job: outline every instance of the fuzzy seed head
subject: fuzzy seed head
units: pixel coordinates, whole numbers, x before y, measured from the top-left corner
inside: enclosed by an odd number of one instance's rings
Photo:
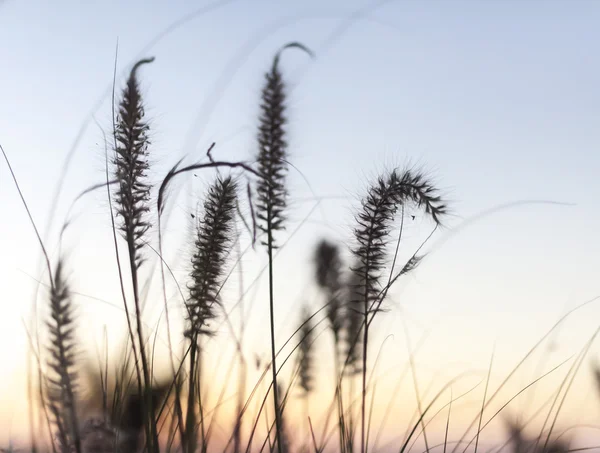
[[[219,295],[226,259],[230,249],[235,218],[237,185],[230,176],[222,180],[219,176],[209,189],[204,204],[204,216],[199,221],[197,227],[194,253],[192,257],[192,268],[189,288],[189,297],[186,304],[189,325],[187,335],[191,338],[196,338],[201,335],[210,335],[209,322],[215,318],[215,305],[219,303]]]
[[[342,285],[342,262],[338,246],[322,239],[317,246],[314,257],[315,267],[315,275],[316,281],[327,297],[327,304],[326,312],[334,337],[336,344],[340,341],[340,334],[343,327],[343,318],[341,312],[340,293]]]
[[[50,336],[48,349],[49,357],[47,364],[50,372],[47,378],[47,392],[48,406],[53,416],[58,440],[62,450],[66,451],[73,448],[79,453],[81,449],[78,422],[76,414],[76,387],[77,377],[75,364],[76,360],[76,344],[72,302],[69,289],[63,274],[63,263],[59,260],[54,273],[50,293],[50,318],[47,322]]]
[[[380,281],[387,259],[387,246],[397,211],[401,206],[412,205],[422,208],[436,224],[440,224],[442,218],[447,212],[447,207],[441,199],[436,188],[421,173],[407,170],[401,172],[394,170],[387,175],[379,177],[375,183],[369,187],[367,195],[362,202],[362,209],[356,216],[357,226],[355,230],[356,245],[352,250],[357,260],[357,264],[353,270],[361,276],[364,286],[362,294],[357,294],[363,305],[363,317],[379,296],[382,287]],[[419,264],[413,260],[412,265]]]
[[[265,233],[282,229],[285,220],[284,211],[287,205],[287,192],[285,183],[287,172],[287,143],[285,137],[285,130],[286,118],[285,113],[286,105],[285,84],[276,58],[270,70],[265,76],[265,84],[262,91],[259,122],[257,163],[260,176],[257,186],[257,200],[256,209],[260,230]]]
[[[140,251],[143,245],[143,237],[151,226],[146,217],[149,210],[148,204],[151,187],[147,180],[147,172],[149,168],[148,155],[149,140],[148,135],[149,126],[144,119],[144,109],[142,97],[137,79],[136,72],[140,65],[153,61],[153,58],[140,61],[133,67],[120,101],[118,115],[116,121],[115,136],[116,144],[114,162],[113,160],[115,179],[119,182],[115,197],[116,214],[121,220],[120,229],[123,236],[127,242],[134,257],[135,264],[139,267],[142,262]]]
[[[313,346],[315,338],[314,337],[314,328],[310,312],[308,308],[304,307],[301,319],[302,321],[302,325],[300,331],[299,360],[299,374],[300,386],[306,396],[314,389],[314,365]]]
[[[365,285],[363,276],[359,273],[351,270],[345,289],[344,293],[346,301],[346,309],[342,312],[343,316],[343,323],[346,360],[346,372],[351,375],[359,373],[362,368],[361,357],[362,359],[362,344],[364,332],[363,326],[364,316],[362,313],[363,307],[361,300],[361,296],[364,292]]]

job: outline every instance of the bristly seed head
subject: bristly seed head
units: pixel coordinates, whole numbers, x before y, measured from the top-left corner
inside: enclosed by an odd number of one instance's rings
[[[75,388],[77,379],[75,363],[76,359],[76,345],[72,303],[69,289],[63,274],[63,263],[59,261],[54,272],[50,295],[50,318],[47,324],[50,333],[48,366],[52,373],[48,378],[48,406],[53,415],[59,441],[62,450],[69,451],[73,448],[77,453],[81,453],[80,435],[77,416]]]
[[[379,177],[375,184],[370,187],[366,196],[362,202],[362,209],[356,217],[358,225],[354,232],[357,244],[352,251],[359,263],[353,270],[361,276],[363,287],[360,294],[355,293],[363,304],[362,313],[365,317],[379,296],[382,288],[380,282],[382,271],[386,263],[386,249],[390,233],[398,208],[410,203],[418,207],[422,207],[435,223],[439,225],[443,216],[447,213],[447,207],[438,194],[437,190],[426,178],[423,174],[409,170],[401,171],[394,170],[387,175]]]
[[[152,62],[154,57],[137,62],[132,69],[121,99],[114,133],[116,142],[115,146],[114,171],[118,186],[115,196],[116,212],[122,221],[120,228],[123,236],[134,255],[134,260],[137,267],[141,266],[142,260],[139,252],[143,245],[143,237],[150,227],[149,223],[146,219],[146,215],[149,210],[148,203],[151,187],[146,179],[149,166],[148,159],[148,125],[144,120],[144,109],[143,102],[135,72],[141,65]]]
[[[309,308],[304,306],[301,319],[302,325],[300,329],[299,362],[299,375],[300,385],[305,395],[309,394],[314,388],[314,368],[313,345],[315,339],[314,332],[314,328]]]
[[[214,305],[219,303],[219,295],[225,263],[231,245],[236,209],[237,185],[230,176],[222,180],[219,176],[209,189],[204,202],[204,216],[198,221],[195,244],[195,251],[192,258],[192,264],[191,281],[189,285],[189,297],[186,304],[189,325],[186,335],[191,338],[211,334],[208,324],[215,316]]]
[[[324,291],[328,299],[326,311],[327,317],[334,335],[334,339],[337,345],[340,340],[340,334],[343,327],[343,317],[341,313],[340,292],[342,285],[342,262],[338,246],[325,240],[321,240],[317,246],[314,257],[315,267],[315,275],[317,283]]]
[[[287,160],[288,156],[285,126],[287,119],[285,115],[286,105],[286,87],[279,66],[280,55],[283,50],[293,47],[302,49],[310,55],[312,54],[306,47],[298,43],[290,43],[282,48],[275,56],[270,71],[265,74],[265,84],[262,90],[259,121],[258,142],[258,155],[257,160],[260,177],[257,184],[257,216],[260,221],[259,228],[264,233],[280,230],[284,228],[285,217],[284,212],[287,205],[287,191],[285,183],[288,167]]]
[[[287,191],[285,185],[285,180],[287,172],[287,145],[284,126],[287,120],[285,116],[285,84],[276,58],[270,70],[265,76],[266,79],[261,98],[262,99],[258,140],[259,153],[258,158],[258,170],[261,175],[257,188],[258,199],[257,208],[257,216],[262,222],[259,226],[263,232],[267,232],[269,228],[274,231],[281,229],[285,218],[283,212],[287,204]]]
[[[361,365],[362,352],[361,348],[364,334],[363,325],[362,304],[361,295],[364,295],[364,279],[362,275],[356,271],[351,269],[345,287],[345,309],[342,313],[345,345],[345,361],[347,365],[346,371],[349,375],[357,374],[361,371],[362,363]]]

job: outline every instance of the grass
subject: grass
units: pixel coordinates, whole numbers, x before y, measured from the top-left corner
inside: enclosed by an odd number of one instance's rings
[[[266,73],[258,110],[255,159],[238,163],[214,159],[219,144],[209,147],[205,160],[187,166],[178,161],[154,189],[148,180],[152,150],[137,70],[155,59],[146,57],[135,64],[114,106],[112,156],[107,159],[106,183],[90,189],[106,189],[114,241],[115,265],[118,269],[127,328],[122,357],[109,371],[109,360],[100,361],[91,372],[78,359],[78,322],[65,272],[68,260],[60,253],[50,257],[23,196],[19,191],[45,257],[49,281],[47,326],[49,334],[45,347],[37,350],[40,401],[30,400],[46,418],[46,424],[31,423],[35,438],[51,437],[49,452],[202,452],[215,451],[287,453],[331,450],[343,453],[367,453],[376,449],[379,436],[372,442],[371,431],[377,384],[371,330],[384,311],[390,289],[417,268],[425,256],[420,247],[404,263],[399,262],[405,217],[420,212],[433,226],[433,235],[450,213],[444,196],[425,173],[409,167],[386,170],[369,184],[355,212],[354,236],[345,242],[319,241],[314,251],[314,286],[320,290],[321,306],[305,305],[299,314],[297,330],[280,346],[276,341],[275,303],[281,304],[275,287],[277,249],[285,247],[288,197],[287,177],[289,162],[287,130],[287,84],[281,65],[282,52],[293,47],[312,55],[304,45],[294,42],[279,49]],[[169,339],[170,377],[164,378],[156,367],[155,343],[159,334],[144,324],[141,271],[151,258],[158,256],[165,308],[169,307],[165,289],[167,276],[177,280],[163,253],[163,215],[174,180],[202,171],[214,178],[193,216],[195,240],[189,251],[189,276],[178,284],[185,331],[177,343],[183,348],[177,353]],[[492,363],[485,384],[485,392],[475,419],[457,442],[449,436],[452,404],[456,406],[466,394],[453,398],[452,387],[463,375],[446,382],[431,399],[422,399],[412,350],[409,363],[418,406],[405,438],[392,448],[401,453],[409,451],[422,436],[426,450],[479,451],[481,433],[513,399],[490,417],[486,410],[513,375],[544,340],[544,336],[493,391],[489,386]],[[234,327],[224,294],[232,270],[240,269],[244,252],[240,244],[244,233],[259,253],[267,253],[269,299],[251,309],[268,311],[268,359],[255,360],[260,376],[251,391],[246,393],[247,365],[252,362],[244,343],[244,304],[239,325]],[[568,452],[568,442],[553,435],[558,415],[597,331],[570,367],[552,403],[541,431],[529,441],[524,434],[525,424],[507,423],[513,452]],[[205,368],[203,357],[220,331],[214,324],[225,323],[236,346],[236,354],[225,374],[231,378],[236,360],[239,365],[235,410],[230,428],[221,427],[218,413],[231,382],[217,384]],[[322,380],[317,377],[320,361],[316,345],[326,339],[332,347],[333,375],[328,414],[316,428],[310,402]],[[443,443],[434,446],[428,439],[428,426],[446,411]],[[292,434],[289,406],[296,397],[303,402],[300,436]],[[216,430],[224,431],[224,447],[210,443]],[[101,409],[100,414],[90,418],[85,412],[94,400]],[[18,189],[18,183],[4,148],[1,149]],[[152,247],[152,232],[158,236],[158,248]],[[242,283],[240,302],[249,296]],[[210,408],[206,401],[209,395],[217,401]],[[82,384],[80,375],[87,373],[92,377]],[[449,393],[451,402],[440,404]],[[32,453],[40,448],[33,442]],[[127,259],[121,259],[124,246]],[[167,327],[170,315],[166,308]]]

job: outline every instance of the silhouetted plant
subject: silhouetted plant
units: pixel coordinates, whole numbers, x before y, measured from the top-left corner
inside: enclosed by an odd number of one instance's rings
[[[48,405],[53,415],[61,451],[67,453],[74,447],[76,453],[81,453],[81,443],[79,425],[76,407],[76,396],[75,389],[77,376],[76,371],[76,351],[75,328],[70,290],[63,274],[63,262],[59,261],[55,269],[50,290],[50,318],[47,323],[50,334],[48,352],[50,356],[48,360],[48,366],[53,374],[48,377]]]
[[[276,441],[271,444],[272,426],[268,426],[267,439],[272,450],[289,453],[293,447],[284,413],[287,396],[295,387],[293,379],[285,396],[278,378],[274,308],[274,250],[281,244],[275,236],[286,227],[288,198],[287,182],[289,159],[286,132],[287,85],[280,68],[280,56],[285,49],[298,48],[311,54],[301,43],[290,43],[278,51],[265,77],[261,98],[255,163],[215,161],[209,148],[208,160],[183,167],[180,161],[168,172],[157,192],[159,243],[158,260],[170,271],[180,291],[185,311],[184,345],[189,347],[178,360],[180,367],[176,371],[173,359],[173,381],[166,385],[156,385],[154,377],[154,361],[149,359],[143,328],[139,273],[149,248],[151,185],[149,181],[149,129],[137,75],[140,66],[152,62],[153,58],[140,60],[133,67],[120,97],[114,128],[113,178],[105,184],[108,194],[114,193],[114,235],[120,234],[127,246],[135,309],[136,333],[131,326],[119,260],[119,268],[131,343],[127,343],[126,361],[117,369],[114,386],[109,389],[106,376],[100,373],[101,417],[88,419],[80,425],[76,409],[74,331],[70,297],[60,261],[51,279],[50,355],[47,403],[62,453],[137,452],[159,453],[163,436],[170,450],[178,431],[184,453],[207,452],[211,426],[205,428],[205,413],[202,400],[202,357],[206,339],[214,334],[221,290],[227,279],[225,269],[233,241],[237,204],[237,184],[232,177],[222,177],[219,173],[203,199],[203,213],[197,219],[187,296],[162,254],[160,221],[169,182],[178,175],[199,169],[228,167],[241,169],[257,177],[254,206],[249,182],[247,188],[253,224],[252,235],[258,230],[268,253],[271,368]],[[358,214],[352,250],[355,265],[347,272],[338,246],[325,240],[319,242],[313,256],[316,282],[326,299],[325,314],[334,339],[337,411],[341,453],[352,453],[354,448],[354,419],[351,408],[347,424],[342,385],[350,381],[349,407],[352,403],[355,376],[362,373],[361,418],[361,452],[366,452],[365,427],[365,407],[369,328],[391,284],[417,267],[422,257],[414,255],[395,276],[386,283],[383,276],[388,263],[387,248],[398,210],[413,207],[422,208],[437,225],[448,211],[437,191],[423,174],[410,170],[393,170],[382,175],[368,190]],[[306,306],[302,313],[298,351],[298,381],[306,405],[304,420],[309,420],[308,399],[315,389],[314,320]],[[234,429],[234,453],[240,450],[242,417],[261,384],[262,378],[245,403],[238,397],[238,417]],[[129,375],[134,367],[138,381],[136,392]],[[188,387],[184,419],[182,407],[184,387]],[[170,428],[162,430],[162,417],[169,418]],[[130,363],[129,347],[134,351],[134,363]],[[253,430],[246,451],[251,450]],[[266,391],[263,403],[272,396]],[[241,358],[241,341],[236,339]],[[225,320],[229,322],[228,313],[223,309]],[[170,396],[174,387],[175,403]],[[211,424],[218,418],[210,415]],[[295,347],[288,357],[294,357]]]
[[[144,237],[150,227],[147,217],[151,186],[147,180],[148,162],[148,125],[144,119],[144,106],[136,74],[140,66],[154,61],[154,57],[138,61],[132,68],[125,88],[122,93],[115,130],[115,146],[114,173],[118,186],[115,196],[116,213],[121,222],[120,227],[121,233],[127,244],[134,299],[137,336],[143,375],[143,391],[146,396],[144,412],[147,416],[145,424],[149,452],[158,453],[158,436],[151,395],[152,379],[145,347],[141,309],[138,271],[143,261],[141,250],[145,243]]]
[[[409,170],[402,171],[394,170],[379,178],[370,186],[365,197],[362,201],[362,208],[356,216],[357,226],[354,231],[356,243],[352,250],[357,260],[357,265],[353,270],[359,278],[360,297],[355,301],[361,303],[361,314],[363,319],[362,376],[361,425],[361,453],[365,452],[366,447],[365,443],[366,379],[366,372],[368,356],[368,337],[370,320],[377,312],[381,303],[380,297],[384,290],[380,280],[386,263],[387,254],[386,250],[396,213],[400,207],[410,203],[423,208],[435,223],[439,224],[447,209],[436,189],[423,174]]]
[[[266,241],[269,263],[269,298],[271,333],[271,350],[273,389],[273,400],[275,409],[277,445],[280,453],[284,453],[282,449],[282,442],[279,438],[281,429],[280,412],[277,406],[278,396],[276,356],[275,350],[273,265],[273,251],[276,246],[274,238],[274,232],[284,229],[285,215],[284,211],[287,205],[286,177],[287,173],[287,142],[285,138],[285,126],[287,119],[285,115],[286,103],[285,83],[279,67],[280,56],[283,50],[293,47],[302,49],[310,54],[307,48],[297,42],[285,45],[275,56],[270,71],[266,73],[264,86],[262,90],[259,122],[257,163],[260,176],[256,188],[257,195],[256,214],[260,222],[258,226],[263,233],[267,236]]]
[[[313,354],[314,332],[314,328],[310,311],[308,307],[304,307],[302,313],[301,320],[302,322],[300,331],[299,360],[299,383],[305,397],[314,389],[314,359]]]
[[[314,261],[316,266],[315,273],[317,283],[323,290],[327,298],[327,304],[326,312],[334,338],[336,361],[339,360],[339,347],[341,339],[341,333],[343,326],[343,315],[341,312],[341,307],[340,294],[342,286],[342,262],[338,246],[325,240],[318,242],[314,257]]]
[[[233,242],[232,238],[235,216],[237,187],[231,176],[223,179],[219,176],[209,189],[204,202],[204,214],[198,224],[196,234],[195,249],[192,259],[192,269],[189,286],[189,297],[186,303],[188,328],[186,335],[190,342],[188,400],[186,422],[186,452],[191,453],[195,451],[197,442],[196,427],[196,398],[201,376],[199,343],[200,337],[212,335],[209,322],[216,317],[215,310],[219,303],[219,294],[222,283],[226,258]],[[203,410],[200,406],[200,423],[202,427],[202,451],[205,451],[205,438]],[[196,376],[199,382],[197,387]]]

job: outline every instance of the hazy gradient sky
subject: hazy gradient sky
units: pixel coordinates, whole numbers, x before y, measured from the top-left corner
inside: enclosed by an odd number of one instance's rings
[[[140,72],[152,128],[153,178],[157,182],[180,157],[199,160],[212,140],[217,143],[214,154],[223,159],[250,159],[254,153],[257,104],[263,74],[276,50],[287,41],[301,41],[317,54],[314,60],[295,50],[284,56],[282,66],[289,81],[290,150],[295,169],[290,176],[291,207],[289,233],[305,221],[279,256],[277,313],[279,338],[284,341],[295,326],[301,303],[321,304],[311,280],[310,258],[315,242],[323,236],[349,244],[354,208],[368,181],[382,169],[411,163],[427,169],[450,200],[454,215],[429,243],[430,255],[423,265],[391,293],[387,313],[377,325],[374,350],[383,344],[378,372],[383,376],[381,393],[392,389],[406,361],[408,349],[429,333],[415,360],[423,388],[436,376],[429,397],[455,374],[468,369],[486,370],[495,346],[493,377],[499,381],[564,312],[598,295],[600,260],[600,177],[600,1],[330,1],[280,2],[256,0],[217,2],[169,1],[99,2],[12,0],[0,2],[0,142],[9,156],[31,210],[53,257],[57,257],[59,229],[76,194],[103,179],[104,152],[101,128],[110,131],[110,88],[118,39],[118,88],[135,58],[153,55],[157,60]],[[0,361],[0,427],[0,441],[22,432],[26,338],[22,321],[30,312],[37,279],[43,276],[38,245],[5,164],[0,164],[0,300],[2,304]],[[116,345],[123,328],[105,192],[97,192],[77,203],[63,246],[86,335],[84,341],[92,358],[105,323]],[[528,363],[510,387],[513,393],[535,376],[577,353],[600,323],[600,301],[575,312],[553,338],[553,348]],[[165,258],[185,283],[189,218],[208,175],[198,175],[173,202],[173,219],[166,228]],[[567,425],[594,420],[600,403],[591,393],[588,358],[559,420]],[[255,301],[248,313],[247,354],[268,352],[264,326],[268,318],[264,278],[249,290]],[[52,225],[48,223],[52,198],[66,158],[84,122],[89,120],[70,162]],[[411,254],[432,227],[419,218],[407,226],[403,257]],[[244,255],[245,285],[266,261],[264,250]],[[543,403],[567,372],[565,366],[536,396]],[[409,378],[402,385],[400,401],[414,409],[414,388]],[[162,306],[159,295],[149,296],[148,323],[156,322]],[[525,399],[508,408],[532,414],[536,408]],[[189,20],[155,40],[165,28],[186,16]],[[226,295],[237,298],[238,271]],[[391,422],[385,432],[392,439],[400,429]],[[381,415],[388,399],[382,396],[376,412]],[[190,16],[198,8],[214,5],[204,13]],[[470,401],[480,405],[483,388]],[[329,349],[329,338],[323,334],[322,349]],[[472,223],[470,218],[495,209]],[[409,346],[402,326],[408,323]],[[589,358],[600,357],[594,347]]]

